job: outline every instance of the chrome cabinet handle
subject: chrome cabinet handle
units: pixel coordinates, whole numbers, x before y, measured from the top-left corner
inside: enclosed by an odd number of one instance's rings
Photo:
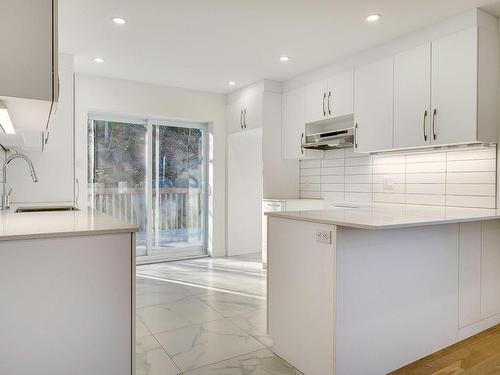
[[[243,110],[241,110],[240,113],[240,129],[243,129]]]
[[[428,114],[427,110],[424,111],[423,120],[423,129],[424,141],[427,141],[426,124],[426,119]]]
[[[330,104],[331,96],[331,91],[329,91],[328,96],[328,114],[331,115],[332,113]]]
[[[432,125],[433,140],[435,140],[437,139],[436,124],[437,109],[436,108],[433,110]]]
[[[245,109],[244,108],[243,115],[243,124],[245,129],[247,128],[247,124],[246,119],[247,110]]]
[[[358,149],[358,123],[355,124],[354,133],[354,148]]]
[[[304,133],[302,133],[301,136],[300,147],[302,156],[304,154],[303,143],[304,137]]]
[[[323,95],[322,106],[324,116],[326,116],[325,103],[326,95],[326,91]]]

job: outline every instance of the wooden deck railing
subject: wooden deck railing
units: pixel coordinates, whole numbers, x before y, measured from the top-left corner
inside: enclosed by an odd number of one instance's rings
[[[202,196],[201,189],[185,188],[163,188],[152,190],[153,226],[154,230],[178,229],[201,228],[201,223]],[[117,218],[139,226],[141,231],[146,230],[146,194],[145,189],[139,188],[94,188],[90,187],[91,200],[95,209]]]

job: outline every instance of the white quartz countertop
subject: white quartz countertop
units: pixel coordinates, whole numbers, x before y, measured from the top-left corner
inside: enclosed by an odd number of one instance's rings
[[[408,205],[395,205],[373,204],[365,206],[353,208],[349,207],[338,207],[330,209],[305,211],[275,212],[266,213],[267,216],[304,221],[336,225],[340,226],[372,230],[410,227],[478,221],[500,219],[500,210],[490,209],[480,209],[445,207],[439,207]]]
[[[0,241],[26,239],[76,236],[118,233],[127,233],[139,231],[135,225],[131,225],[112,217],[91,210],[71,211],[33,212],[17,213],[12,210],[0,213]]]

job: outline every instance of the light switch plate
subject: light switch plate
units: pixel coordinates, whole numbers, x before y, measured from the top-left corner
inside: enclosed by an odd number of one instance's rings
[[[328,243],[326,244],[331,244],[331,232],[332,231],[328,230],[317,229],[316,231],[315,238],[317,242]]]

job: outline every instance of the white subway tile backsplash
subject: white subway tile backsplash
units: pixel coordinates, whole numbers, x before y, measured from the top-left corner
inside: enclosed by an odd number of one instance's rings
[[[372,192],[373,189],[372,184],[346,184],[345,187],[345,191],[348,192],[363,192],[365,193]]]
[[[322,167],[344,167],[344,160],[342,159],[323,159],[322,162]]]
[[[302,169],[313,168],[320,168],[321,166],[321,159],[311,159],[309,160],[305,160],[301,161],[301,165],[300,165]]]
[[[451,183],[464,184],[474,183],[495,184],[496,182],[496,172],[454,172],[452,173],[447,173],[446,177],[446,181],[449,185]]]
[[[386,203],[391,203],[404,204],[405,202],[405,194],[389,193],[375,193],[375,191],[373,195],[373,199],[375,202]]]
[[[372,174],[372,167],[370,166],[349,166],[345,167],[345,174],[348,175],[355,175]]]
[[[321,191],[320,184],[311,184],[305,183],[307,184],[301,184],[300,189],[302,191]]]
[[[386,155],[380,156],[382,155],[378,155],[373,157],[373,165],[386,164],[405,164],[406,162],[406,155]]]
[[[445,184],[446,182],[446,174],[444,173],[417,173],[415,174],[410,174],[406,175],[406,183],[419,184]]]
[[[304,184],[307,183],[321,183],[321,177],[319,176],[301,176],[300,181],[300,182]]]
[[[450,161],[447,164],[447,172],[489,172],[496,171],[496,159],[486,159],[484,160],[472,160]]]
[[[444,195],[439,195],[417,194],[406,194],[406,204],[425,205],[427,205],[444,206],[446,202],[446,196]]]
[[[392,183],[396,184],[405,184],[407,175],[403,174],[374,174],[373,177],[373,183],[376,184],[382,184],[386,182],[386,180],[392,181]]]
[[[331,150],[324,153],[324,159],[301,161],[301,198],[316,198],[320,196],[324,199],[333,202],[338,201],[400,203],[415,205],[423,205],[496,208],[496,147],[475,147],[446,150],[370,156],[355,153],[352,149]]]
[[[368,184],[372,184],[373,180],[373,176],[370,174],[366,174],[368,175],[346,175],[345,178],[345,183],[348,184],[354,184],[361,183]]]
[[[350,192],[346,192],[345,195],[345,200],[349,202],[371,202],[373,197],[373,193],[364,193]]]
[[[411,154],[407,155],[407,163],[412,163],[433,162],[445,162],[446,160],[446,152],[433,152],[429,153],[421,153]]]
[[[406,164],[378,164],[373,166],[373,174],[404,174],[406,170]]]
[[[457,195],[478,196],[484,196],[495,197],[496,191],[496,184],[447,184],[447,194],[452,195]]]
[[[346,189],[344,189],[344,184],[322,184],[321,187],[321,191],[332,192],[342,192]]]
[[[371,158],[366,156],[364,157],[355,157],[345,158],[345,166],[370,166],[371,164]]]
[[[406,166],[406,172],[407,174],[414,173],[433,173],[446,172],[446,162],[420,162],[418,163],[408,163]]]
[[[342,165],[342,167],[337,167],[321,168],[321,174],[322,176],[327,175],[344,175],[345,173],[345,169]]]
[[[302,191],[301,189],[300,193],[300,197],[302,198],[311,199],[317,199],[321,198],[321,194],[318,190],[318,192],[308,191]]]
[[[342,174],[343,175],[325,175],[321,176],[321,183],[324,184],[332,183],[337,184],[344,184],[345,178],[346,177]]]
[[[394,184],[390,186],[390,188],[386,186],[382,183],[374,183],[373,186],[373,192],[376,193],[397,194],[403,194],[403,196],[406,192],[406,184],[402,183],[403,184]],[[375,201],[375,196],[374,199]]]
[[[319,176],[321,173],[321,169],[319,168],[307,168],[305,169],[301,169],[300,171],[300,175],[303,176]]]
[[[495,197],[488,197],[468,196],[448,195],[446,198],[446,206],[462,207],[485,208],[490,208],[495,207],[496,199]]]
[[[425,194],[442,195],[446,194],[446,185],[444,184],[406,184],[406,193],[409,194]]]
[[[496,150],[493,146],[492,148],[488,148],[484,149],[485,148],[478,149],[462,150],[452,151],[448,152],[447,161],[467,160],[471,160],[492,159],[496,159]]]

